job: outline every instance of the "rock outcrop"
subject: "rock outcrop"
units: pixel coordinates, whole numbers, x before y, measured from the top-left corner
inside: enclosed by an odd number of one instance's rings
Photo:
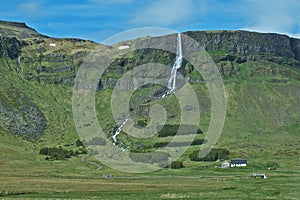
[[[9,58],[13,59],[17,58],[20,53],[22,47],[26,45],[27,44],[23,41],[21,41],[14,37],[4,37],[0,35],[0,57],[8,56]]]
[[[198,41],[206,50],[210,52],[217,51],[222,51],[240,55],[250,57],[254,54],[271,54],[288,58],[293,58],[300,61],[300,40],[295,38],[291,38],[287,36],[273,33],[262,33],[243,31],[190,31],[185,33],[187,35]]]
[[[0,34],[1,36],[10,37],[15,37],[19,39],[30,38],[35,38],[39,37],[46,38],[47,36],[41,34],[32,28],[26,25],[25,23],[21,22],[14,22],[4,21],[0,20]]]
[[[25,94],[17,92],[18,91],[13,91],[9,97],[9,98],[4,96],[0,94],[0,124],[16,135],[22,136],[23,138],[30,139],[35,139],[39,138],[46,127],[46,120],[43,114],[39,109],[36,104],[29,100]]]

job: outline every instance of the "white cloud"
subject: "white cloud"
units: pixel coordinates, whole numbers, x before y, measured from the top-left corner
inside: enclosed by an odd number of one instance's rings
[[[155,1],[149,4],[146,8],[142,9],[133,16],[134,17],[129,20],[129,23],[136,25],[151,26],[168,26],[175,25],[180,23],[184,23],[184,21],[189,19],[193,14],[193,4],[194,4],[193,0],[184,0],[186,1],[178,0],[161,0],[159,1]]]
[[[21,12],[26,14],[29,15],[37,15],[41,13],[41,7],[37,2],[31,1],[27,1],[29,2],[24,2],[19,4],[18,7]]]
[[[299,13],[300,8],[300,4],[298,0],[287,0],[283,1],[279,0],[263,0],[265,1],[257,0],[248,0],[245,4],[244,10],[247,20],[247,24],[243,29],[256,31],[263,32],[273,32],[286,34],[295,36],[300,34],[300,11]]]

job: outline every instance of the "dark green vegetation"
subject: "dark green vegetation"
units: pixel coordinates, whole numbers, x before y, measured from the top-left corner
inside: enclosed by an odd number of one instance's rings
[[[195,151],[190,154],[190,159],[193,161],[211,161],[224,160],[228,159],[230,152],[226,149],[220,149],[214,148],[216,149],[212,149],[205,157],[201,158],[199,156],[199,151]]]
[[[176,147],[184,146],[193,145],[200,145],[204,143],[206,141],[203,139],[196,139],[191,142],[192,143],[186,142],[173,142],[168,145],[169,143],[170,142],[159,142],[154,144],[153,147],[156,148],[167,146],[167,145],[169,146]]]
[[[68,150],[64,149],[60,146],[61,147],[52,147],[48,148],[48,147],[41,148],[39,153],[42,155],[47,155],[46,160],[63,160],[73,157],[71,156],[76,156],[80,154],[86,154],[87,152],[86,150],[82,149],[74,151],[72,150]]]
[[[44,155],[46,155],[46,160],[65,160],[72,157],[73,156],[77,156],[81,154],[87,154],[87,150],[85,149],[83,144],[80,140],[76,140],[76,144],[77,148],[73,148],[72,150],[68,150],[61,147],[62,146],[56,147],[44,147],[40,149],[39,154]]]
[[[41,35],[21,24],[0,22],[0,147],[0,197],[17,198],[39,198],[136,199],[243,199],[297,199],[299,195],[300,171],[299,167],[300,119],[300,57],[300,41],[289,37],[275,34],[264,34],[239,31],[187,32],[207,49],[219,68],[225,83],[227,99],[227,114],[224,129],[214,151],[210,154],[212,162],[194,162],[192,158],[200,148],[209,125],[210,115],[210,100],[209,93],[202,78],[188,62],[179,71],[188,78],[198,97],[201,115],[198,134],[195,135],[194,142],[180,159],[172,162],[171,171],[168,167],[152,173],[134,175],[110,169],[88,154],[75,157],[67,154],[79,150],[81,145],[75,127],[72,114],[72,85],[78,68],[88,54],[97,44],[89,41],[74,39],[53,39]],[[180,122],[180,115],[175,94],[159,100],[156,98],[164,92],[164,88],[156,85],[150,85],[134,92],[130,101],[130,112],[137,126],[143,129],[149,122],[149,107],[158,103],[166,109],[168,118],[167,125],[160,130],[166,137],[154,136],[150,139],[136,138],[123,132],[118,137],[130,150],[134,158],[138,161],[143,158],[146,162],[167,161],[169,155],[152,153],[169,143]],[[116,125],[112,117],[110,101],[113,86],[122,74],[137,65],[150,62],[157,62],[162,64],[171,65],[176,55],[170,53],[146,49],[127,53],[120,58],[116,58],[101,78],[95,100],[99,123],[109,138],[113,135]],[[222,162],[222,159],[247,158],[249,166],[245,168],[225,169],[214,168]],[[59,151],[67,160],[46,160],[44,155],[40,155],[40,150]],[[267,173],[267,180],[249,178],[253,171]],[[99,137],[95,137],[88,141],[90,145],[104,145],[106,141]],[[113,173],[115,178],[107,180],[102,178],[103,174]],[[186,145],[184,140],[187,135],[182,135],[183,141],[179,145]],[[145,152],[148,157],[133,152]],[[50,43],[55,43],[57,47],[50,47]],[[161,77],[168,79],[168,73]],[[266,171],[269,167],[277,170]],[[129,41],[130,45],[136,41]]]
[[[176,135],[179,128],[179,125],[168,125],[168,124],[162,127],[159,127],[157,128],[161,130],[158,133],[158,137],[163,137],[174,136]],[[197,133],[199,134],[204,133],[197,127],[192,127],[192,125],[182,125],[180,135],[186,135],[190,134],[191,130],[197,129]]]

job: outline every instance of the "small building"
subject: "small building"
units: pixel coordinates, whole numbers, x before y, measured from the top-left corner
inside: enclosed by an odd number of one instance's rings
[[[50,43],[50,45],[48,46],[52,47],[56,47],[56,43]]]
[[[232,161],[231,159],[230,166],[231,167],[246,167],[247,165],[247,160],[245,159],[233,159]]]
[[[260,177],[264,179],[266,179],[268,177],[264,174],[257,174],[253,173],[252,177],[255,178]]]
[[[112,179],[113,177],[113,175],[111,174],[103,174],[103,178],[108,179]]]
[[[222,161],[221,168],[229,168],[230,166],[230,164],[226,159],[223,163]]]

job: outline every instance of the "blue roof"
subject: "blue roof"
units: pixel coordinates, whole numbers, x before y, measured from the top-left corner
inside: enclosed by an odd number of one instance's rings
[[[247,160],[245,159],[233,159],[233,161],[232,159],[230,163],[233,164],[247,164]]]

